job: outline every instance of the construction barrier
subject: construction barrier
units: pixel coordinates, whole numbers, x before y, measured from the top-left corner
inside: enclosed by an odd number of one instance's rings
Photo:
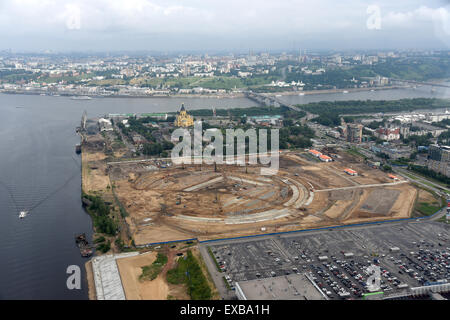
[[[297,230],[261,234],[227,238],[223,238],[207,240],[200,241],[198,238],[194,238],[177,240],[161,242],[150,243],[142,245],[136,246],[136,248],[142,248],[149,247],[155,245],[161,245],[179,242],[196,241],[200,243],[207,243],[212,242],[232,240],[245,239],[268,236],[288,234],[295,233],[317,231],[322,231],[326,230],[353,227],[363,226],[397,222],[415,220],[419,220],[430,219],[439,213],[442,209],[440,209],[430,216],[417,218],[406,218],[391,220],[360,223],[336,226]]]
[[[198,241],[198,239],[196,238],[191,238],[189,239],[185,239],[169,241],[161,242],[149,243],[142,245],[137,245],[136,248],[142,248],[149,247],[155,245],[161,245],[180,242],[194,241]]]

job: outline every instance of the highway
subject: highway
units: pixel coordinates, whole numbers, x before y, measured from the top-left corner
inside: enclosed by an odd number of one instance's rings
[[[407,179],[414,182],[443,196],[447,196],[447,192],[448,193],[450,194],[450,190],[440,185],[421,176],[414,173],[403,168],[393,167],[393,171],[401,175]]]

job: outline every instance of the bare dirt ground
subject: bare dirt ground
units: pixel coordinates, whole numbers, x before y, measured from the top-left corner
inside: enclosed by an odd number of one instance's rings
[[[363,197],[358,207],[352,216],[345,220],[346,223],[357,223],[367,221],[376,221],[390,219],[398,219],[410,217],[414,205],[414,201],[418,190],[411,185],[405,184],[394,188],[390,187],[388,190],[392,190],[392,195],[385,200],[390,206],[390,210],[378,212],[368,212],[364,205],[368,198],[367,196]],[[374,200],[369,199],[372,204]]]
[[[434,203],[438,203],[438,201],[433,194],[425,190],[419,188],[417,201],[420,202]]]
[[[176,261],[183,258],[176,255],[180,253],[186,254],[187,249],[191,250],[198,260],[212,290],[213,294],[213,299],[219,299],[220,296],[211,278],[196,246],[186,247],[185,243],[180,243],[169,246],[165,246],[161,250],[167,255],[168,261],[156,279],[149,281],[140,281],[139,278],[142,272],[142,267],[150,265],[155,261],[157,255],[157,251],[152,251],[136,256],[126,258],[116,259],[127,300],[189,300],[190,298],[187,292],[187,287],[184,285],[176,285],[168,283],[166,279],[167,272],[176,266]]]
[[[88,261],[85,265],[86,273],[87,273],[88,293],[89,300],[96,300],[96,292],[94,278],[93,272],[92,265],[91,261]]]
[[[93,151],[95,152],[84,153],[82,154],[84,157],[84,161],[93,162],[97,161],[101,161],[105,159],[106,159],[106,155],[102,152],[97,152]]]
[[[94,192],[105,191],[110,184],[109,176],[106,173],[106,166],[100,153],[96,153],[92,154],[87,152],[82,152],[82,185],[83,191],[87,193]]]
[[[160,223],[150,226],[145,226],[141,227],[134,232],[134,240],[136,245],[150,243],[154,243],[164,241],[171,241],[188,239],[193,237],[193,234],[188,232],[184,232],[178,229],[162,223]]]
[[[104,190],[111,182],[118,198],[130,215],[125,219],[136,245],[193,238],[210,239],[292,230],[322,226],[408,217],[412,208],[409,204],[414,202],[416,189],[408,184],[389,186],[365,187],[365,185],[392,183],[387,174],[379,170],[375,170],[346,154],[341,158],[329,163],[313,161],[302,155],[291,153],[280,157],[280,171],[274,176],[261,176],[259,166],[242,167],[221,165],[215,172],[213,166],[178,166],[167,168],[159,168],[147,163],[131,163],[106,165],[106,161],[96,161],[101,157],[95,153],[85,159],[93,159],[85,170],[89,170],[83,177],[83,186],[92,190]],[[358,171],[358,176],[349,176],[344,171],[347,167]],[[109,172],[110,181],[105,172]],[[339,189],[348,187],[357,189]]]
[[[156,258],[156,252],[151,252],[132,257],[117,259],[117,263],[125,293],[127,300],[166,300],[169,292],[169,287],[161,273],[156,279],[150,281],[140,281],[139,278],[142,272],[141,268],[152,264]]]

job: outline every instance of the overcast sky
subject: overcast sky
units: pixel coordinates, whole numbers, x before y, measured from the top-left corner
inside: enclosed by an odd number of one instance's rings
[[[163,0],[0,0],[0,49],[11,49],[17,51],[53,50],[58,51],[86,51],[145,50],[166,51],[189,50],[250,50],[333,49],[357,49],[450,48],[450,0],[381,0],[377,1],[345,0]]]

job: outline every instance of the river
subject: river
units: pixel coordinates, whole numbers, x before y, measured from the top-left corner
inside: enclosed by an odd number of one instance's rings
[[[79,126],[82,113],[85,109],[90,117],[111,113],[169,112],[178,110],[183,101],[188,109],[244,107],[255,106],[254,102],[244,98],[103,98],[88,100],[72,100],[67,97],[57,97],[26,95],[14,95],[0,94],[0,247],[0,299],[87,299],[88,295],[84,267],[86,260],[80,257],[73,238],[76,233],[85,232],[92,237],[92,222],[82,208],[80,199],[81,187],[80,156],[75,154],[74,147],[79,141],[74,129]],[[377,99],[392,99],[422,97],[450,97],[449,90],[439,89],[433,93],[426,86],[415,89],[407,89],[310,95],[300,96],[284,96],[280,98],[291,103],[305,103],[324,100]],[[67,270],[68,265],[78,265],[82,270],[82,290],[70,290],[66,288]],[[18,212],[25,209],[31,211],[25,219],[18,219]]]

